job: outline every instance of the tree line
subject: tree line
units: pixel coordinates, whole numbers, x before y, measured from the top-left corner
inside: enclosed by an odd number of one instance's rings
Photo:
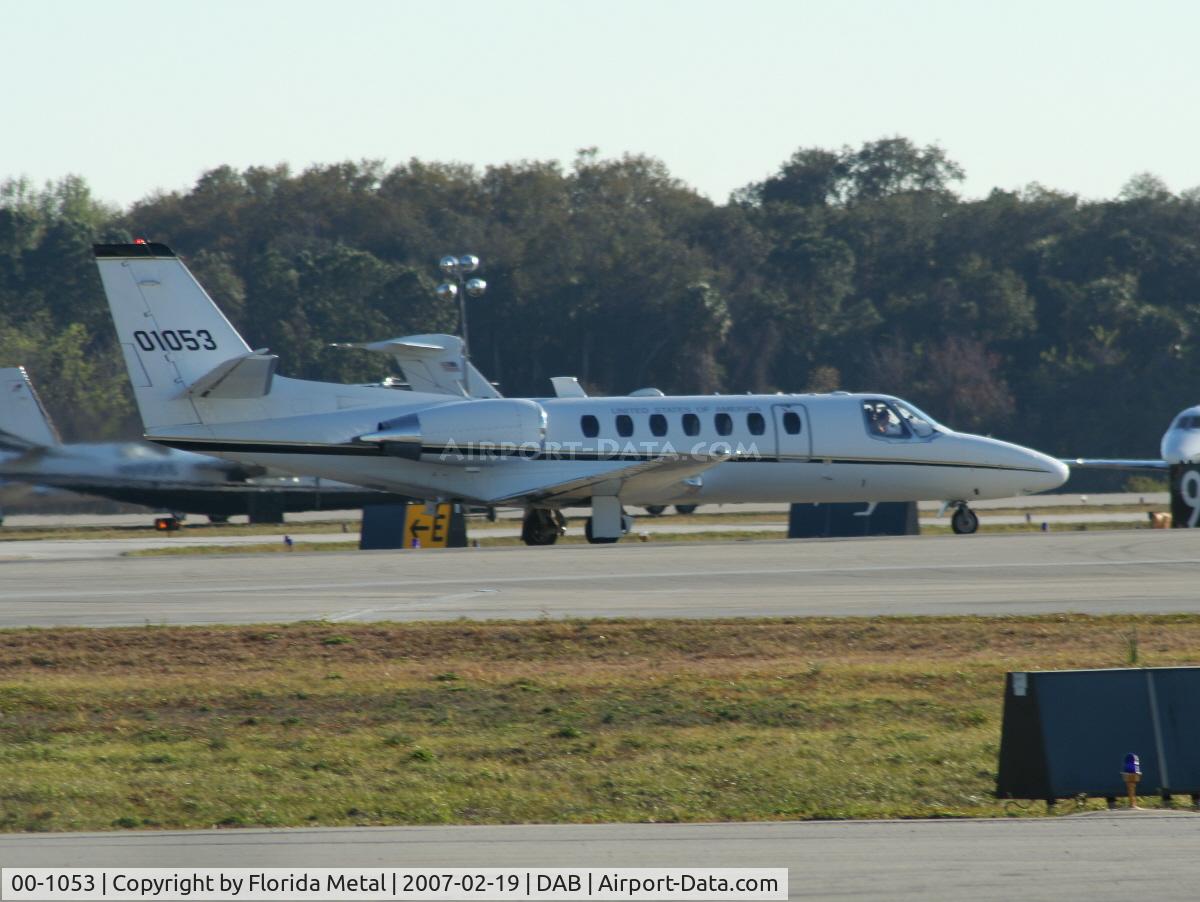
[[[471,252],[482,256],[488,294],[470,302],[472,358],[508,395],[545,396],[550,375],[577,375],[591,392],[621,394],[650,385],[671,393],[867,390],[899,394],[954,428],[991,433],[1061,455],[1156,456],[1157,438],[1177,409],[1197,401],[1200,378],[1200,191],[1173,193],[1151,174],[1135,175],[1114,200],[1088,201],[1038,185],[967,200],[955,190],[965,173],[941,148],[894,137],[842,149],[801,148],[772,174],[716,204],[673,176],[662,162],[640,154],[608,159],[584,149],[570,165],[526,160],[487,168],[414,160],[389,168],[379,161],[342,162],[293,172],[288,166],[211,169],[187,191],[156,193],[121,210],[96,201],[84,179],[72,176],[42,187],[17,178],[0,183],[0,365],[27,365],[67,437],[77,440],[132,436],[140,432],[91,253],[93,241],[159,240],[175,248],[251,344],[280,353],[283,374],[333,381],[373,381],[391,373],[378,355],[329,349],[328,344],[455,329],[457,310],[434,297],[441,254]]]

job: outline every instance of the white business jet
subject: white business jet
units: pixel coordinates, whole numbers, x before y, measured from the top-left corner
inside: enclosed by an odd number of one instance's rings
[[[1161,459],[1111,459],[1077,458],[1068,462],[1079,469],[1100,469],[1153,472],[1168,476],[1174,527],[1200,528],[1200,472],[1196,467],[1200,462],[1200,405],[1183,410],[1175,416],[1160,441]]]
[[[0,479],[79,492],[179,513],[204,513],[213,522],[225,522],[231,515],[246,514],[253,523],[281,523],[285,512],[341,509],[400,500],[356,486],[312,478],[268,473],[262,468],[167,448],[143,441],[64,444],[23,367],[0,368]]]
[[[305,381],[275,376],[277,356],[248,346],[173,252],[163,244],[96,245],[96,258],[148,439],[164,445],[423,498],[524,507],[523,539],[529,544],[552,544],[561,532],[563,506],[591,504],[585,535],[594,543],[616,542],[631,526],[622,506],[783,501],[872,502],[941,499],[955,505],[954,530],[973,533],[978,523],[969,502],[1051,490],[1065,482],[1067,466],[1033,450],[993,439],[953,432],[898,398],[877,394],[664,396],[655,390],[624,397],[588,397],[581,391],[554,398],[528,399],[447,394]]]
[[[1078,458],[1069,462],[1082,468],[1161,471],[1166,472],[1174,465],[1200,464],[1200,405],[1183,410],[1175,416],[1160,440],[1161,459],[1109,459]]]

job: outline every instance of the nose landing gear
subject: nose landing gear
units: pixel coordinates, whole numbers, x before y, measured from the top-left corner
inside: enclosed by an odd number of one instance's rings
[[[951,526],[954,534],[973,534],[977,531],[979,523],[978,516],[964,502],[958,504],[954,513],[951,518]]]

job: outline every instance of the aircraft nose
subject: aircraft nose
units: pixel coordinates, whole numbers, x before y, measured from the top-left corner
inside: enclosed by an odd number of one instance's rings
[[[1170,430],[1164,437],[1160,449],[1163,459],[1169,463],[1191,463],[1200,460],[1200,435],[1192,434],[1179,429]]]
[[[1028,491],[1032,493],[1047,491],[1057,488],[1066,482],[1070,474],[1070,469],[1066,463],[1036,451],[1027,450],[1032,460],[1032,468],[1039,471],[1031,474],[1031,485]]]
[[[1052,469],[1051,473],[1052,483],[1049,487],[1056,488],[1062,485],[1069,479],[1070,473],[1070,468],[1065,462],[1058,460],[1047,458]]]

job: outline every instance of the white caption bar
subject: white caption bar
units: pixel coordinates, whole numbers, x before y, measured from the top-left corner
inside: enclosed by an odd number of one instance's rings
[[[367,902],[395,900],[657,900],[787,900],[788,869],[669,869],[647,868],[605,869],[508,869],[486,868],[363,869],[209,868],[183,869],[149,868],[3,868],[0,895],[2,900],[122,900],[183,900],[267,902],[302,899]]]

